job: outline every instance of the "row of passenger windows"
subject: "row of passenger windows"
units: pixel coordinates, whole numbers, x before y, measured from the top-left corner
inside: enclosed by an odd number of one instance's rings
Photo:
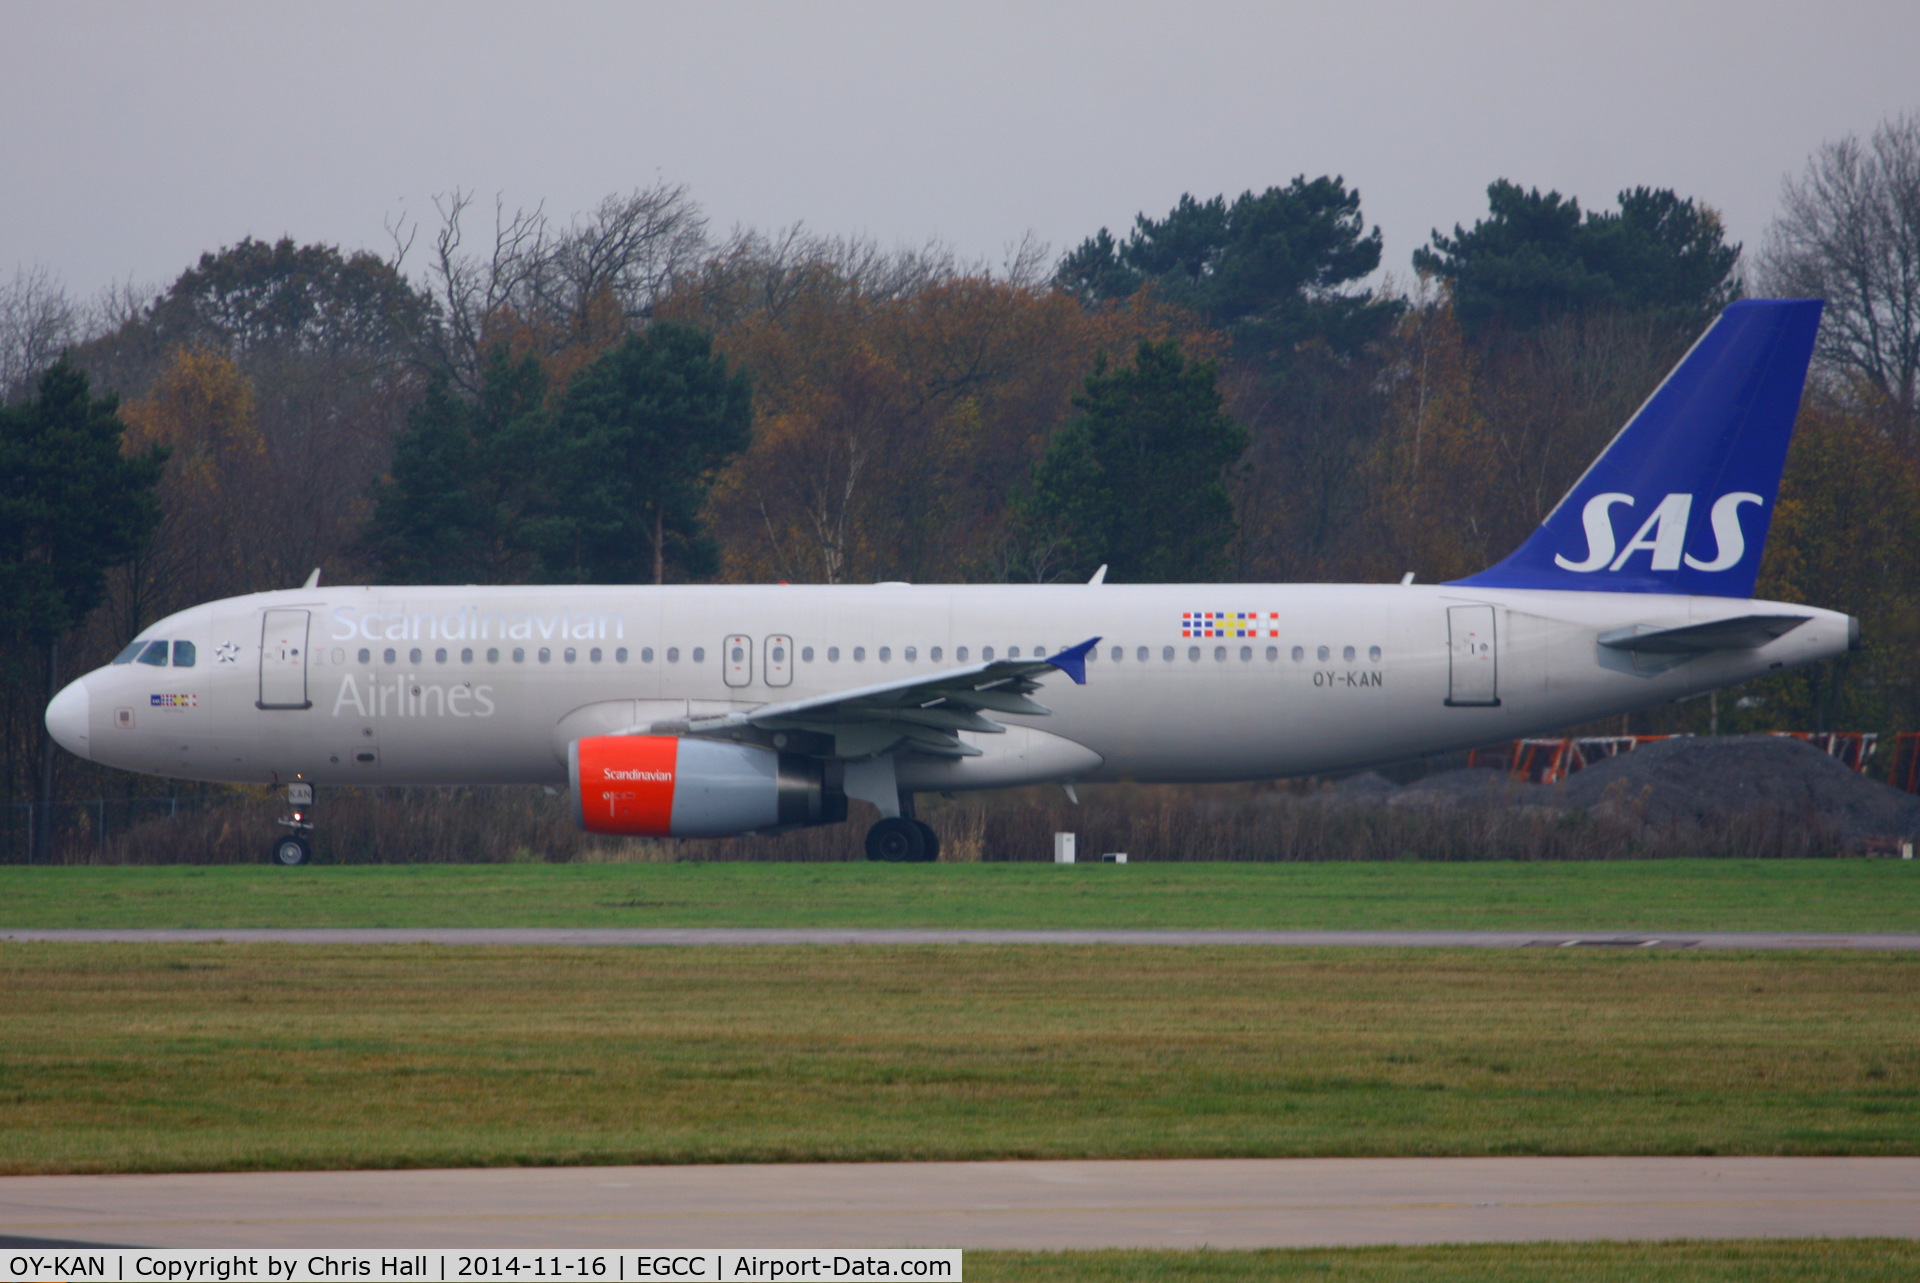
[[[130,646],[115,663],[139,662],[166,664],[164,641]],[[513,663],[527,663],[528,649],[516,647],[505,653],[499,648],[486,648],[485,663],[498,664],[506,654]],[[176,642],[174,665],[190,666],[194,663],[192,642]],[[568,646],[560,651],[560,659],[569,665],[580,661],[580,650]],[[585,652],[586,662],[599,665],[606,656],[601,647],[592,647]],[[407,651],[407,663],[419,665],[426,662],[424,649],[416,647]],[[381,651],[381,662],[391,665],[400,662],[398,649],[390,647]],[[540,647],[534,653],[538,663],[547,664],[554,660],[553,648]],[[1322,644],[1314,651],[1317,662],[1330,662],[1333,648]],[[1133,655],[1138,662],[1151,662],[1152,648],[1139,645]],[[1126,647],[1112,646],[1108,656],[1113,663],[1125,662]],[[1355,663],[1359,653],[1354,645],[1341,648],[1341,660]],[[629,649],[622,647],[612,650],[613,663],[629,663]],[[1255,647],[1243,645],[1238,648],[1238,659],[1249,662],[1255,658]],[[459,663],[474,664],[476,652],[472,647],[459,650]],[[840,662],[841,648],[832,645],[824,650],[827,663]],[[373,663],[374,651],[360,647],[356,658],[361,665]],[[1264,658],[1271,663],[1281,659],[1281,647],[1267,645]],[[1174,662],[1178,648],[1164,645],[1159,655],[1163,662]],[[449,648],[434,649],[434,663],[451,663]],[[641,663],[654,663],[655,649],[643,646],[638,653]],[[1186,647],[1187,660],[1197,663],[1204,654],[1201,646]],[[706,662],[705,647],[692,647],[690,659],[695,664]],[[1213,659],[1223,662],[1229,658],[1230,647],[1213,646]],[[955,647],[954,662],[969,663],[969,647]],[[1296,663],[1307,659],[1306,647],[1292,646],[1290,657]],[[852,662],[866,661],[866,647],[856,646],[850,649]],[[668,647],[665,652],[666,663],[680,663],[680,648]],[[800,659],[808,663],[815,662],[815,648],[807,646],[800,648]],[[345,650],[334,647],[330,657],[335,665],[347,663]],[[891,662],[892,648],[881,645],[875,655],[880,662]],[[917,662],[918,648],[905,646],[901,657],[907,662]],[[1382,659],[1382,647],[1368,647],[1368,661],[1378,664]],[[989,645],[980,649],[981,661],[993,662],[997,651]],[[942,662],[944,648],[935,646],[928,649],[929,661]],[[1021,658],[1021,647],[1007,647],[1007,659]],[[733,662],[744,662],[743,647],[734,647]],[[1031,649],[1034,657],[1045,657],[1048,648],[1039,645]],[[784,649],[775,648],[774,662],[784,662]],[[315,651],[316,660],[325,663],[327,651]],[[160,648],[158,660],[147,657],[154,647]],[[1089,653],[1088,659],[1099,659],[1098,649]],[[139,653],[142,645],[150,647],[148,653]],[[179,658],[183,647],[186,658]]]
[[[1319,662],[1330,662],[1334,655],[1330,646],[1322,645],[1316,648],[1315,659]],[[1352,645],[1341,647],[1340,658],[1346,662],[1355,662],[1358,658],[1358,649]],[[1225,646],[1213,646],[1212,655],[1216,661],[1227,661],[1232,648]],[[1290,657],[1293,662],[1304,662],[1307,657],[1306,647],[1296,645],[1291,648]],[[1255,656],[1255,647],[1242,645],[1238,649],[1238,659],[1251,662]],[[1383,652],[1379,645],[1368,647],[1367,656],[1370,663],[1382,662]],[[1199,646],[1187,646],[1186,651],[1187,660],[1197,662],[1202,658],[1203,648]],[[1265,648],[1265,659],[1270,662],[1278,662],[1282,648],[1270,645]],[[1141,646],[1135,649],[1135,658],[1140,662],[1150,662],[1152,648]],[[1164,646],[1159,655],[1164,662],[1172,662],[1176,657],[1176,647]],[[1124,661],[1126,654],[1125,647],[1115,646],[1110,649],[1110,658],[1115,662]],[[1096,651],[1089,654],[1089,659],[1098,659]]]
[[[171,667],[187,668],[195,666],[197,659],[196,645],[189,641],[150,640],[133,642],[110,662],[115,665],[138,663],[158,667],[167,667],[171,656]]]
[[[484,652],[485,663],[494,664],[502,662],[504,657],[515,663],[526,663],[529,655],[527,648],[515,647],[505,652],[500,648],[486,648]],[[607,654],[601,647],[591,647],[585,651],[586,661],[593,664],[603,663]],[[406,662],[416,665],[426,663],[425,650],[416,647],[406,651]],[[567,647],[560,650],[560,657],[567,665],[579,662],[582,656],[577,648]],[[401,661],[398,648],[388,647],[379,654],[381,662],[392,665]],[[538,662],[544,664],[553,662],[555,655],[553,648],[541,647],[533,652]],[[444,647],[433,650],[433,662],[443,664],[452,662],[449,649]],[[624,664],[629,662],[629,649],[620,647],[612,650],[613,663]],[[476,649],[461,648],[458,662],[466,664],[476,663]],[[374,663],[374,651],[369,648],[360,648],[357,653],[358,664]],[[330,661],[338,666],[347,662],[345,649],[333,648]],[[678,662],[681,658],[679,648],[667,648],[667,662]],[[641,648],[641,662],[651,663],[654,658],[653,648]],[[695,647],[691,657],[695,663],[704,662],[705,648]],[[325,663],[328,657],[327,650],[315,650],[316,663]]]

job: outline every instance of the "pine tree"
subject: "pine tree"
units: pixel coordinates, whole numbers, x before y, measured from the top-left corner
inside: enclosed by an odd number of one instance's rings
[[[1199,582],[1219,579],[1227,568],[1227,550],[1236,532],[1234,509],[1225,485],[1226,471],[1248,447],[1248,434],[1223,411],[1215,362],[1186,362],[1176,342],[1142,342],[1130,366],[1110,370],[1102,357],[1074,403],[1081,412],[1056,435],[1035,471],[1033,488],[1022,510],[1037,535],[1058,539],[1075,570],[1087,573],[1105,562],[1112,580],[1142,582]]]

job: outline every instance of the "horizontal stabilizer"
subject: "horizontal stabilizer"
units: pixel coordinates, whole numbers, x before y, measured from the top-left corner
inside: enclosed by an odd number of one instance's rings
[[[1809,620],[1811,615],[1754,614],[1693,625],[1666,628],[1635,625],[1601,634],[1597,639],[1599,645],[1621,651],[1663,655],[1692,655],[1729,650],[1752,650],[1765,646]]]

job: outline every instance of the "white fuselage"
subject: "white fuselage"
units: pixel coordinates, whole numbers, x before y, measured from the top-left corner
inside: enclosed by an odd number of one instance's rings
[[[900,787],[950,790],[1050,780],[1230,781],[1330,772],[1512,738],[1664,702],[1847,651],[1852,621],[1837,612],[1735,599],[1651,594],[1358,585],[1214,584],[1025,586],[379,587],[310,588],[228,599],[175,614],[145,630],[142,637],[194,643],[192,667],[123,662],[88,673],[48,713],[60,742],[97,762],[167,777],[264,783],[302,778],[321,785],[565,783],[568,741],[664,721],[834,692],[993,658],[1049,653],[1100,636],[1084,687],[1055,673],[1037,695],[1051,716],[1005,716],[1009,734],[962,733],[985,754],[963,760],[898,757]],[[1810,617],[1765,646],[1648,663],[1597,644],[1600,634],[1630,626],[1678,627],[1761,612]]]

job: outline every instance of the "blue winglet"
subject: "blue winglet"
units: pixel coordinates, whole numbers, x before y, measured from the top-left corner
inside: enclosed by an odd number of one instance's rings
[[[1102,638],[1097,636],[1049,657],[1047,662],[1066,673],[1074,683],[1084,685],[1086,680],[1085,664],[1087,656]]]

